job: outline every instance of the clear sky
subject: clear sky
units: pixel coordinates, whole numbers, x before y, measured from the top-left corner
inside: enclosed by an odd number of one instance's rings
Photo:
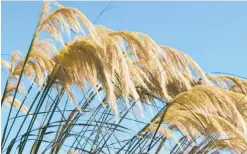
[[[241,76],[247,77],[247,22],[246,18],[247,12],[247,2],[112,2],[113,8],[104,13],[97,21],[96,24],[104,25],[114,30],[127,30],[144,32],[149,35],[158,43],[164,45],[168,45],[183,51],[192,57],[203,69],[206,73],[211,72],[223,72],[230,73]],[[15,48],[25,53],[28,48],[41,10],[42,2],[2,2],[2,53],[11,53]],[[66,6],[76,7],[80,10],[93,22],[99,14],[110,2],[59,2]],[[3,56],[4,60],[9,56]]]
[[[202,68],[206,73],[215,72],[223,72],[238,75],[247,78],[247,2],[113,2],[112,5],[113,8],[107,11],[97,20],[96,24],[100,24],[115,30],[127,30],[144,32],[153,38],[158,44],[171,46],[180,50],[186,53],[194,59]],[[2,25],[1,34],[2,39],[1,46],[2,46],[1,53],[8,54],[17,49],[24,53],[27,51],[38,20],[42,5],[42,2],[2,2]],[[102,10],[110,3],[108,2],[60,2],[62,5],[74,7],[80,10],[93,22]],[[6,70],[2,74],[2,90],[4,85],[6,77]],[[2,55],[2,59],[9,59],[10,55]]]

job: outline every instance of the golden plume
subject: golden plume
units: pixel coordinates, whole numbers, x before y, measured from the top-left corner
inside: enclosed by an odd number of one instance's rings
[[[247,125],[246,112],[246,110],[244,114],[241,110],[240,104],[247,104],[247,99],[242,94],[229,91],[215,87],[211,86],[194,86],[191,90],[182,93],[178,95],[170,102],[168,106],[164,111],[164,117],[163,122],[174,127],[178,129],[182,132],[188,137],[192,138],[198,135],[203,135],[206,137],[216,134],[220,140],[229,140],[232,138],[236,138],[239,142],[239,144],[242,148],[235,151],[242,150],[242,152],[247,145]],[[237,150],[234,148],[232,148],[233,144],[227,142],[223,142],[221,147],[226,149]],[[219,141],[215,143],[210,143],[218,146]],[[210,137],[208,140],[210,141]]]
[[[236,92],[241,93],[246,95],[247,93],[247,80],[243,78],[227,75],[217,75],[219,76],[208,75],[207,77],[216,85],[219,87],[230,90]]]
[[[15,78],[11,78],[7,80],[9,80],[9,83],[6,88],[5,96],[3,101],[5,105],[10,106],[11,106],[12,101],[13,103],[13,107],[17,108],[15,109],[21,109],[19,110],[26,114],[27,114],[27,113],[29,109],[24,104],[21,106],[22,103],[17,99],[15,98],[14,102],[13,100],[13,96],[12,96],[13,94],[16,90]],[[25,90],[23,86],[19,85],[19,86],[17,90],[18,93],[20,93],[24,94],[25,92]]]

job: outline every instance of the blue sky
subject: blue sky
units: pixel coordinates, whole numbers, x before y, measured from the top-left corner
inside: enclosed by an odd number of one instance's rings
[[[230,73],[241,76],[247,77],[247,73],[246,69],[247,63],[247,22],[246,18],[247,10],[247,2],[112,2],[113,8],[104,13],[97,21],[96,24],[104,25],[114,30],[127,30],[144,32],[149,35],[158,43],[164,45],[168,45],[183,51],[189,55],[202,67],[205,72],[223,72]],[[30,43],[39,15],[42,4],[42,2],[2,2],[2,53],[10,53],[14,50],[18,49],[22,52],[26,52]],[[66,6],[75,7],[82,11],[91,21],[94,21],[98,15],[109,2],[60,2]],[[1,58],[7,59],[8,55]]]

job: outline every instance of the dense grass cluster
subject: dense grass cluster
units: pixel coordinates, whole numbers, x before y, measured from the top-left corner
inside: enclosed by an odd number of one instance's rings
[[[193,59],[184,53],[168,46],[159,45],[147,35],[141,32],[119,31],[114,31],[103,26],[93,25],[78,9],[65,7],[55,2],[44,2],[40,18],[28,51],[25,56],[21,56],[19,51],[13,52],[11,61],[0,60],[2,64],[9,72],[1,101],[1,105],[8,105],[10,109],[6,113],[6,120],[2,125],[2,142],[1,147],[3,153],[87,153],[191,153],[218,153],[222,152],[247,153],[247,80],[244,78],[221,74],[217,75],[206,75]],[[39,38],[41,34],[48,37]],[[7,108],[2,106],[2,112]]]

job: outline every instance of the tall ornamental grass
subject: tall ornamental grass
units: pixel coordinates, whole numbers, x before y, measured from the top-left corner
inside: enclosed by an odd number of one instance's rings
[[[23,55],[18,51],[13,51],[11,61],[1,60],[1,63],[9,73],[1,99],[2,111],[6,118],[2,123],[2,140],[1,145],[2,153],[10,154],[15,153],[50,154],[67,153],[71,154],[86,153],[131,153],[164,153],[179,154],[184,153],[188,154],[203,153],[247,153],[247,79],[226,74],[205,74],[195,61],[186,54],[171,47],[157,44],[152,38],[142,32],[120,31],[115,31],[100,25],[95,25],[81,12],[75,8],[65,7],[56,2],[44,2],[36,29],[27,52]]]

